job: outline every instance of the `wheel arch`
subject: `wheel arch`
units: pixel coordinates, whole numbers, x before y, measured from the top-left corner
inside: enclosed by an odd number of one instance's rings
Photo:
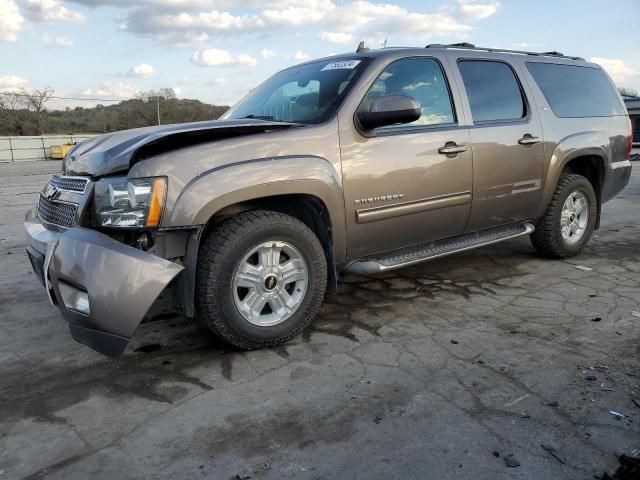
[[[202,237],[227,218],[234,216],[246,211],[257,210],[270,210],[280,212],[291,216],[299,220],[312,230],[323,246],[327,263],[329,288],[333,289],[337,287],[336,255],[334,248],[334,227],[330,211],[324,201],[319,197],[306,193],[298,193],[294,194],[283,194],[252,198],[226,206],[214,213],[207,221],[202,232]]]
[[[599,226],[602,201],[602,189],[605,178],[606,166],[611,160],[611,156],[609,138],[601,132],[584,132],[567,137],[558,143],[552,154],[546,176],[540,208],[537,213],[538,219],[543,215],[552,197],[562,173],[567,172],[583,175],[590,181],[596,194],[597,204],[597,211],[596,230]]]
[[[335,290],[337,283],[336,266],[343,262],[346,250],[346,240],[344,202],[341,179],[337,170],[330,162],[319,157],[294,157],[266,162],[258,161],[249,168],[245,163],[198,177],[183,189],[172,210],[168,227],[197,226],[197,230],[191,237],[184,260],[185,270],[181,276],[176,291],[176,302],[182,306],[186,316],[195,316],[194,296],[197,264],[200,242],[204,235],[225,218],[248,210],[269,209],[289,214],[305,223],[319,238],[325,250],[328,268],[328,287]]]
[[[595,155],[582,155],[568,161],[564,166],[562,172],[578,174],[587,178],[593,187],[596,196],[597,206],[597,214],[595,227],[596,231],[599,228],[602,205],[602,189],[604,178],[604,161],[602,157]]]

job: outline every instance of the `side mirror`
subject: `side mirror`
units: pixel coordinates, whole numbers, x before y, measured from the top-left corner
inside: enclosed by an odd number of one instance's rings
[[[362,126],[368,130],[384,126],[399,124],[410,123],[419,119],[422,113],[420,104],[411,96],[399,94],[379,96],[373,100],[368,111],[361,111],[357,113],[358,119]]]

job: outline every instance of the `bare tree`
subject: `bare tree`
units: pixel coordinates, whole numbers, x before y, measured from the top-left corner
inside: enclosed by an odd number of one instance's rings
[[[163,99],[166,100],[174,99],[176,98],[176,94],[173,88],[161,88],[158,92]]]
[[[38,135],[42,134],[42,118],[41,114],[45,107],[46,102],[51,99],[54,93],[54,90],[46,86],[44,89],[40,90],[35,89],[30,91],[24,88],[19,92],[26,99],[27,109],[33,112],[35,121],[35,134]]]
[[[98,105],[94,108],[68,107],[63,110],[52,110],[47,103],[36,100],[35,105],[31,101],[33,92],[0,92],[0,135],[34,135],[38,133],[63,133],[74,132],[91,133],[108,132],[157,124],[178,123],[218,118],[228,107],[211,105],[195,100],[174,98],[175,92],[170,89],[160,89],[144,93],[137,98],[120,102],[112,105]],[[38,111],[40,116],[36,129],[36,117]],[[49,93],[45,98],[51,98]]]
[[[26,97],[21,92],[12,91],[10,92],[4,92],[0,93],[0,123],[5,131],[4,133],[8,135],[14,133],[21,135],[28,135],[30,132],[30,118],[29,105]]]
[[[147,102],[154,102],[160,100],[166,100],[175,99],[176,97],[175,91],[171,88],[161,88],[157,90],[149,90],[138,93],[135,98]]]
[[[166,106],[166,102],[176,99],[175,91],[171,88],[161,88],[157,90],[150,90],[142,92],[136,95],[136,99],[140,100],[147,105],[139,105],[138,114],[144,118],[148,125],[150,125],[157,122],[158,126],[162,123],[161,118],[167,116]]]

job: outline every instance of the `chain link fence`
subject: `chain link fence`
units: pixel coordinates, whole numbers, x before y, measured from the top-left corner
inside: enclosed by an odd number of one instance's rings
[[[7,162],[46,160],[50,158],[50,147],[58,145],[78,143],[86,139],[94,137],[96,135],[87,134],[83,135],[55,135],[33,136],[0,136],[0,163]]]

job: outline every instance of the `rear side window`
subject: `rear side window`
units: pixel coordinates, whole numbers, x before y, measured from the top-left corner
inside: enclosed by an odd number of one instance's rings
[[[599,68],[580,66],[533,62],[527,62],[526,66],[541,90],[555,115],[559,117],[588,117],[622,115],[626,114],[614,89],[604,74]]]
[[[523,118],[526,114],[526,106],[519,83],[512,69],[506,63],[491,61],[479,61],[463,60],[458,63],[470,104],[474,123],[482,122],[512,120]]]

